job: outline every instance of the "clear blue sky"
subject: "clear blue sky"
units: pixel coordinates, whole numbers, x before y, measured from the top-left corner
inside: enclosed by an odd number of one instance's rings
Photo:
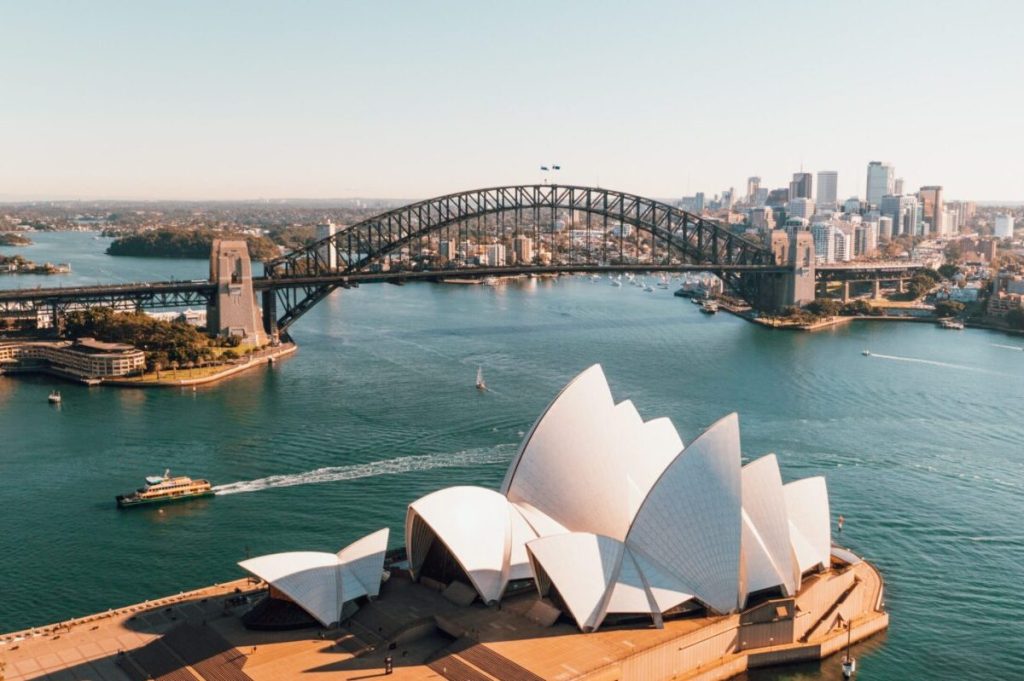
[[[540,163],[562,163],[561,182],[603,185],[661,198],[744,187],[747,175],[759,175],[772,187],[785,185],[794,170],[838,169],[841,195],[863,194],[867,161],[890,160],[909,191],[926,184],[944,184],[947,198],[1024,199],[1020,168],[1024,155],[1024,2],[987,0],[964,2],[790,2],[786,1],[538,2],[66,2],[7,0],[0,5],[0,198],[91,198],[422,197],[487,185],[538,181]]]

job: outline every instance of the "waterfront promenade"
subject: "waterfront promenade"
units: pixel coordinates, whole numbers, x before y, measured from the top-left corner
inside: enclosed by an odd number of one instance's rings
[[[796,600],[796,618],[773,623],[757,614],[764,606],[738,615],[690,618],[666,622],[665,627],[614,627],[586,634],[567,622],[552,625],[534,620],[533,611],[537,598],[533,590],[508,599],[501,609],[457,606],[430,588],[410,582],[404,570],[393,570],[378,600],[364,606],[340,627],[279,632],[251,631],[244,628],[239,617],[265,592],[265,586],[243,579],[73,620],[0,636],[0,658],[4,665],[4,681],[89,678],[104,681],[143,679],[148,675],[176,681],[274,681],[285,678],[320,678],[353,681],[383,674],[385,656],[394,659],[396,680],[421,681],[443,678],[453,681],[569,681],[573,679],[725,679],[751,668],[823,659],[844,648],[848,636],[836,617],[841,614],[853,621],[852,638],[856,643],[887,627],[888,615],[880,610],[883,582],[874,567],[862,562],[814,578]],[[789,626],[802,640],[775,646],[770,640]]]

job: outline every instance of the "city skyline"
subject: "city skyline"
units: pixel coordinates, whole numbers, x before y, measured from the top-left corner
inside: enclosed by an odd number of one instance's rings
[[[1024,16],[1024,7],[991,1],[987,13],[972,6],[870,5],[853,17],[839,7],[801,8],[788,2],[765,7],[651,2],[627,9],[526,3],[514,15],[468,3],[447,3],[441,10],[412,4],[226,4],[211,8],[193,2],[158,8],[112,3],[90,7],[41,2],[0,8],[1,85],[7,95],[0,107],[0,201],[94,199],[422,198],[475,187],[549,181],[608,187],[661,198],[745,188],[748,175],[762,177],[761,188],[786,187],[794,172],[838,171],[837,200],[865,195],[865,168],[872,159],[892,163],[906,193],[941,184],[945,200],[1014,201],[1024,197],[1001,161],[1024,154],[1024,143],[1014,129],[1019,94],[1007,87],[1024,64],[1011,32]],[[545,175],[538,168],[553,162],[563,170]]]

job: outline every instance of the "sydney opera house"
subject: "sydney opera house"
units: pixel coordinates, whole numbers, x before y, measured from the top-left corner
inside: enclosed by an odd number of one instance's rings
[[[252,558],[239,565],[268,584],[270,597],[295,604],[324,627],[338,625],[356,630],[367,611],[400,611],[415,601],[414,611],[432,613],[429,628],[468,646],[488,646],[488,656],[442,649],[443,668],[464,666],[484,673],[451,677],[488,679],[486,659],[502,658],[531,678],[549,678],[543,664],[531,665],[553,641],[601,640],[628,635],[631,653],[606,656],[610,676],[562,675],[558,678],[671,678],[686,668],[701,669],[715,661],[723,670],[826,656],[853,637],[863,638],[887,625],[879,573],[851,552],[833,545],[828,494],[823,476],[784,482],[774,454],[743,462],[737,414],[726,415],[686,445],[667,417],[644,421],[630,401],[615,402],[600,365],[583,371],[558,394],[524,438],[498,490],[465,485],[440,489],[407,505],[404,551],[387,552],[388,530],[381,530],[336,553],[299,552]],[[594,668],[593,658],[588,664],[563,662],[574,669]],[[635,650],[647,638],[646,655]]]

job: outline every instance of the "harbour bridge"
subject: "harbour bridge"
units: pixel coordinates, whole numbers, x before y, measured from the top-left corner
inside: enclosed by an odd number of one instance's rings
[[[244,241],[218,241],[213,246],[210,280],[149,282],[76,287],[0,290],[0,314],[46,314],[57,324],[68,311],[97,304],[128,310],[206,306],[210,332],[277,337],[333,290],[368,283],[574,272],[710,272],[719,276],[731,293],[759,309],[774,309],[813,300],[815,279],[848,279],[814,266],[813,244],[807,232],[790,242],[785,233],[774,233],[768,246],[746,238],[711,220],[657,200],[603,188],[539,184],[486,188],[445,195],[405,205],[341,229],[309,245],[263,263],[262,274],[254,277]],[[904,265],[871,275],[858,270],[860,278],[907,278],[916,266]]]

